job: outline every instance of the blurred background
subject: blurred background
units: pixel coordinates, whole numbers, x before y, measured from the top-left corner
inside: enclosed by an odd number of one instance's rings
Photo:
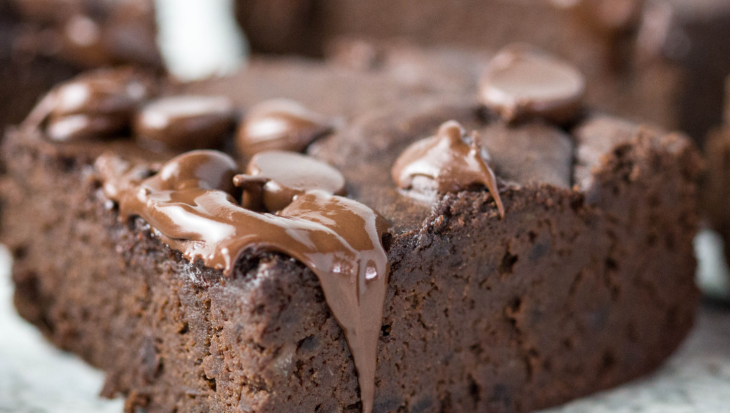
[[[730,316],[726,310],[730,287],[723,239],[730,239],[730,112],[726,97],[730,89],[730,0],[0,0],[0,128],[19,123],[42,95],[55,84],[90,68],[135,64],[185,83],[234,73],[257,61],[305,60],[328,65],[339,71],[387,73],[406,82],[441,82],[449,89],[462,91],[475,88],[483,68],[500,48],[515,42],[530,43],[569,60],[582,70],[588,80],[587,102],[601,110],[688,134],[705,154],[707,167],[701,194],[705,228],[696,241],[699,261],[698,280],[707,297],[694,335],[660,373],[642,382],[562,408],[556,411],[730,412]],[[16,317],[10,304],[9,257],[3,253],[0,266],[0,412],[122,411],[119,402],[102,402],[96,398],[102,376],[42,342],[40,336]]]

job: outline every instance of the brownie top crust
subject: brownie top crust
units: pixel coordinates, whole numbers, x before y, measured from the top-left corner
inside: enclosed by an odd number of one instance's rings
[[[117,205],[120,220],[141,216],[159,239],[191,261],[198,260],[224,275],[232,273],[241,260],[261,252],[280,252],[301,262],[317,274],[329,307],[344,332],[357,369],[363,412],[372,411],[378,342],[389,273],[388,251],[393,245],[409,241],[420,229],[435,225],[440,207],[454,196],[478,197],[487,192],[494,202],[484,206],[483,215],[496,220],[510,215],[510,205],[525,201],[524,194],[545,191],[582,204],[592,203],[592,180],[604,153],[643,134],[655,145],[666,145],[659,132],[585,110],[582,104],[584,78],[572,67],[533,49],[509,47],[487,67],[480,89],[464,96],[440,85],[404,84],[390,77],[352,72],[288,60],[275,64],[261,60],[233,77],[188,85],[157,83],[142,73],[123,68],[86,74],[51,91],[19,130],[24,139],[34,140],[42,151],[65,154],[95,167],[93,173],[102,184],[103,198]],[[689,145],[683,138],[674,138],[670,150],[682,151]]]

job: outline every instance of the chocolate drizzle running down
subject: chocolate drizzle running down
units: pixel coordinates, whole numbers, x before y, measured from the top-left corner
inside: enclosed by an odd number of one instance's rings
[[[232,274],[237,260],[247,251],[271,251],[287,254],[308,266],[318,277],[330,309],[343,330],[357,368],[364,413],[371,413],[373,404],[377,345],[381,327],[389,264],[381,239],[391,226],[381,215],[364,205],[326,191],[340,188],[337,177],[328,176],[326,167],[318,167],[313,179],[304,179],[305,186],[296,186],[296,178],[275,171],[265,158],[259,160],[248,172],[259,170],[268,181],[280,180],[286,186],[294,187],[299,191],[288,204],[276,214],[255,212],[240,206],[234,198],[233,177],[238,173],[235,161],[219,151],[201,150],[186,153],[166,162],[156,174],[149,176],[149,167],[135,167],[112,154],[102,155],[96,163],[106,196],[119,203],[120,220],[136,215],[144,218],[154,229],[162,241],[191,260],[202,259],[207,266]],[[318,174],[330,181],[315,186]],[[303,168],[293,167],[299,173],[307,173]],[[284,155],[277,153],[274,159],[281,159]]]
[[[260,103],[250,109],[239,129],[237,136],[238,149],[243,154],[250,156],[260,152],[271,150],[279,150],[301,152],[312,142],[332,129],[332,123],[325,117],[306,108],[295,101],[284,99],[272,99]]]
[[[568,63],[548,55],[530,46],[518,44],[507,47],[497,54],[489,64],[481,80],[479,94],[481,101],[489,108],[500,114],[505,121],[511,122],[527,118],[538,117],[557,122],[564,122],[573,119],[580,110],[585,89],[585,79],[577,69]]]
[[[484,185],[495,200],[501,217],[504,218],[505,212],[497,187],[495,175],[485,160],[489,155],[477,146],[478,137],[475,132],[467,138],[464,128],[457,122],[452,120],[441,125],[436,135],[416,142],[408,147],[395,162],[392,171],[392,177],[397,186],[411,195],[426,197],[434,193],[459,192],[475,185]],[[470,144],[464,141],[469,138]]]

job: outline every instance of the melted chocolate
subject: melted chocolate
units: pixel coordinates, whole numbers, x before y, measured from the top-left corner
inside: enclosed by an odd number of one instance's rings
[[[251,156],[257,153],[269,150],[279,150],[301,152],[313,141],[332,129],[332,124],[323,116],[311,111],[294,101],[283,99],[275,99],[262,102],[250,109],[239,129],[237,137],[238,148],[244,155]]]
[[[345,179],[338,170],[329,165],[311,157],[292,152],[276,151],[268,151],[257,154],[249,161],[245,175],[237,175],[234,179],[235,185],[244,188],[243,206],[249,209],[276,212],[283,210],[293,201],[295,197],[311,190],[322,190],[332,194],[345,195]]]
[[[149,104],[136,116],[134,124],[134,131],[137,140],[142,146],[165,149],[187,150],[218,147],[226,133],[233,128],[235,120],[235,112],[233,104],[230,100],[224,97],[192,96],[175,96],[160,99]]]
[[[343,329],[357,369],[364,412],[371,413],[373,403],[377,344],[380,333],[389,267],[387,255],[381,243],[382,237],[389,227],[387,220],[363,204],[321,189],[341,186],[330,184],[336,180],[319,165],[315,175],[324,175],[326,185],[319,185],[321,177],[303,180],[300,187],[296,177],[278,172],[265,156],[249,169],[274,177],[282,182],[305,191],[297,195],[290,204],[276,214],[255,212],[241,207],[233,197],[233,177],[238,172],[235,161],[223,153],[212,151],[193,151],[172,159],[150,178],[148,168],[134,167],[113,155],[104,155],[97,160],[96,167],[102,180],[105,195],[119,203],[120,219],[136,216],[144,218],[155,230],[162,241],[191,260],[202,259],[206,265],[232,274],[236,260],[249,250],[265,250],[284,253],[300,261],[310,268],[318,277],[328,304],[335,318]],[[292,170],[298,173],[307,172],[295,166]],[[273,154],[275,160],[279,157],[289,155]],[[311,189],[310,183],[316,183],[317,189]]]
[[[426,197],[434,193],[457,192],[479,184],[484,185],[495,200],[501,217],[505,215],[504,207],[497,188],[495,175],[485,160],[488,156],[487,152],[477,147],[476,143],[479,139],[475,133],[469,137],[465,136],[465,132],[462,126],[456,121],[448,121],[441,125],[436,135],[416,142],[408,147],[395,162],[392,171],[392,177],[397,186],[411,195]],[[471,139],[471,145],[465,142],[465,138]]]
[[[486,106],[500,114],[504,120],[509,122],[532,117],[539,117],[558,122],[568,121],[575,117],[579,111],[585,91],[585,79],[577,69],[568,63],[545,54],[526,45],[514,45],[506,48],[496,55],[489,64],[481,80],[479,94],[482,101]]]

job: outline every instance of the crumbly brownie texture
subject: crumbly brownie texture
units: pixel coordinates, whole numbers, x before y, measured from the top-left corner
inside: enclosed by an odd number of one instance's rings
[[[308,147],[308,152],[342,170],[350,197],[381,212],[394,226],[385,244],[391,267],[378,348],[374,411],[531,411],[615,385],[652,370],[676,348],[691,327],[696,298],[692,241],[697,225],[694,182],[700,165],[692,145],[681,136],[667,135],[607,116],[583,114],[561,127],[536,119],[509,125],[471,99],[421,96],[409,101],[377,100],[369,76],[318,74],[313,66],[291,64],[294,86],[288,91],[277,79],[246,71],[232,80],[193,85],[188,91],[224,92],[238,105],[249,108],[270,93],[294,99],[326,115],[345,115],[349,121]],[[3,238],[15,255],[16,305],[23,316],[38,325],[57,346],[73,351],[108,373],[105,395],[125,394],[129,412],[143,406],[148,411],[360,411],[356,370],[343,333],[330,310],[312,270],[282,254],[246,250],[228,276],[197,261],[192,263],[162,243],[149,224],[138,218],[119,222],[117,210],[104,194],[92,164],[108,150],[129,161],[150,164],[173,156],[149,152],[126,140],[53,143],[37,131],[19,130],[9,133],[4,152],[9,171],[3,185]],[[506,216],[501,220],[493,197],[481,186],[441,195],[430,205],[399,193],[389,171],[404,148],[436,132],[440,124],[450,118],[481,134],[480,146],[488,151]],[[385,96],[406,96],[408,89],[384,88]]]

